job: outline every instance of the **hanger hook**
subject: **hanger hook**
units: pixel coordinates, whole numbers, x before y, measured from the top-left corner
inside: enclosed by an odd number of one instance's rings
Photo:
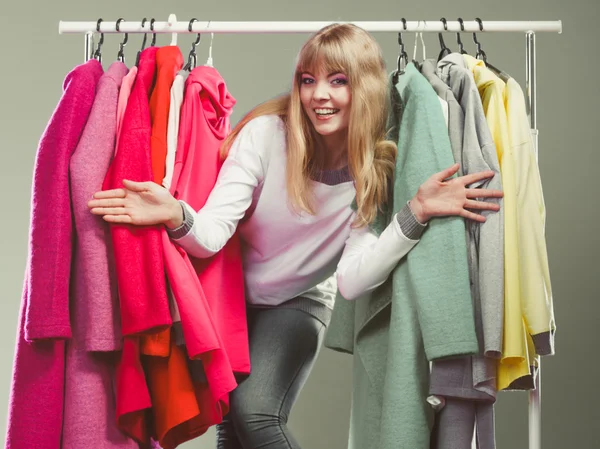
[[[459,21],[461,31],[457,33],[457,43],[459,46],[459,50],[460,54],[464,54],[468,53],[464,50],[464,45],[462,42],[461,38],[460,33],[465,31],[464,26],[464,22],[462,18],[458,18],[458,23]]]
[[[440,32],[439,34],[438,32],[440,45],[442,49],[446,49],[447,48],[443,39],[443,34]],[[446,31],[448,30],[447,23],[446,19],[442,17],[440,20],[443,24],[445,32]]]
[[[100,26],[104,19],[100,18],[99,18],[97,22],[96,29],[97,32],[100,33],[100,39],[98,43],[98,45],[94,53],[93,57],[100,62],[102,62],[101,48],[104,42],[104,35],[105,34],[100,31]]]
[[[213,47],[214,39],[214,34],[215,33],[211,32],[211,38],[209,48],[208,56],[207,60],[206,65],[212,67],[213,65],[212,51]],[[207,24],[206,31],[208,31],[211,23],[210,19]]]
[[[192,45],[192,50],[196,51],[195,50],[195,47],[200,43],[201,39],[201,33],[198,33],[197,36],[196,40]],[[192,33],[193,23],[197,21],[197,19],[196,18],[192,18],[189,23],[188,28],[188,30],[191,34],[191,31]]]
[[[154,24],[156,20],[157,19],[153,18],[150,21],[150,29],[153,35],[152,40],[150,46],[153,47],[156,45],[156,38],[157,36],[155,32],[154,31]]]
[[[197,62],[196,47],[200,43],[201,39],[201,33],[198,33],[196,40],[192,43],[190,52],[188,56],[188,61],[184,69],[188,71],[195,67]],[[188,25],[188,30],[191,34],[194,21],[199,21],[195,18],[192,18]]]
[[[124,33],[125,35],[123,42],[122,41],[119,45],[118,59],[121,63],[125,61],[124,54],[124,48],[126,45],[128,41],[128,33]],[[123,18],[119,18],[116,23],[116,31],[120,33],[120,23],[125,20]]]
[[[142,44],[141,50],[139,51],[143,51],[145,48],[147,40],[147,33],[144,32]],[[142,31],[147,21],[147,19],[148,18],[144,17],[141,23]]]
[[[140,57],[142,52],[145,48],[146,43],[147,39],[147,33],[144,32],[144,34],[141,49],[137,52],[136,61],[136,66],[139,66]],[[147,21],[147,17],[144,17],[141,23],[141,24],[142,31]]]
[[[445,56],[451,53],[451,51],[446,45],[443,38],[443,33],[439,32],[441,33],[438,33],[441,50],[438,57],[438,61],[442,59]],[[443,23],[444,29],[444,31],[448,32],[447,20],[443,17],[439,20]]]
[[[402,36],[402,32],[398,32],[398,44],[400,45],[400,49],[397,61],[397,70],[396,75],[404,73],[404,69],[400,63],[404,62],[404,68],[408,63],[408,56],[405,50],[405,47]],[[403,31],[406,32],[407,26],[406,19],[402,18],[401,20],[403,24]]]
[[[477,39],[475,31],[473,34],[473,40],[476,45],[477,45],[477,49],[476,58],[479,59],[483,59],[484,62],[487,62],[487,56],[485,52],[483,50],[480,42]],[[484,30],[483,26],[482,21],[479,17],[474,20],[477,21],[479,25],[480,32],[483,32]]]

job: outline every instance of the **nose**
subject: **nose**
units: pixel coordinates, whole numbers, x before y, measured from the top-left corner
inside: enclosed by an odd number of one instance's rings
[[[330,88],[329,83],[325,82],[319,82],[318,84],[317,82],[314,90],[313,95],[314,100],[319,101],[327,100],[330,98],[330,94],[329,89]]]

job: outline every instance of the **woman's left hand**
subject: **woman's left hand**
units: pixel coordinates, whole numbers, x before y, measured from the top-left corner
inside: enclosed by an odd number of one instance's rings
[[[415,196],[410,202],[410,206],[418,221],[424,224],[432,218],[444,216],[459,216],[479,222],[485,222],[485,216],[471,211],[498,211],[500,206],[496,203],[475,200],[475,198],[481,199],[490,198],[503,198],[503,192],[498,190],[482,189],[471,189],[466,187],[475,182],[490,178],[496,174],[492,171],[488,171],[470,174],[450,179],[459,169],[459,163],[449,168],[433,175],[421,185]]]

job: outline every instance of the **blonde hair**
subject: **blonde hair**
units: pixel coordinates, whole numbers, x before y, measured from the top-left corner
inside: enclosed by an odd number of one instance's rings
[[[351,94],[351,106],[348,130],[348,165],[356,188],[357,217],[354,226],[363,226],[371,223],[388,199],[388,190],[393,177],[397,149],[395,143],[385,140],[388,109],[387,80],[384,62],[380,47],[372,36],[364,30],[352,24],[332,24],[320,30],[305,43],[298,55],[291,91],[257,106],[242,118],[225,140],[221,150],[224,158],[242,128],[254,118],[265,115],[278,115],[286,125],[287,153],[287,183],[288,195],[294,206],[314,215],[312,204],[311,177],[316,171],[323,168],[323,155],[316,151],[316,133],[302,106],[300,98],[301,75],[305,72],[315,72],[314,68],[322,64],[327,73],[342,72],[348,77]]]

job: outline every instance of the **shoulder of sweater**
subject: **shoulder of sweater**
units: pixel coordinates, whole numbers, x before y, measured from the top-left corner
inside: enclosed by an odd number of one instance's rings
[[[252,132],[264,133],[265,135],[269,135],[271,133],[285,133],[285,125],[283,121],[280,116],[274,115],[264,115],[255,118],[249,121],[244,127],[252,130]]]
[[[279,116],[273,115],[265,115],[254,118],[244,125],[237,138],[241,141],[239,147],[246,147],[246,142],[248,142],[252,150],[260,154],[262,158],[269,157],[272,151],[285,147],[285,125],[283,121]]]

